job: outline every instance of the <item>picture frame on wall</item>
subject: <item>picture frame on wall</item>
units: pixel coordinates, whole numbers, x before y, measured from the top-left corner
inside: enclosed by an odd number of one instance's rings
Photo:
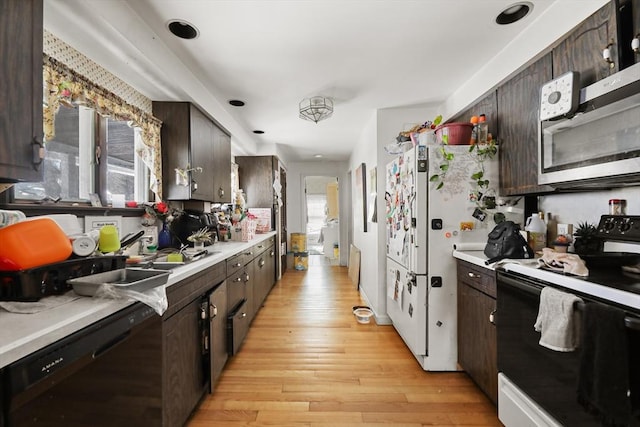
[[[366,185],[366,163],[362,163],[357,167],[355,180],[356,186],[355,202],[356,216],[361,218],[362,222],[363,231],[367,233],[367,203],[368,201]]]
[[[369,222],[373,223],[377,223],[377,168],[373,167],[370,171],[369,176],[370,179],[368,183],[370,189],[368,195],[368,208]]]

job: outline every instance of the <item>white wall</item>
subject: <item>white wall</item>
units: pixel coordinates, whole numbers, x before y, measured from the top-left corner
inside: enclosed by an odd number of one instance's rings
[[[348,181],[348,164],[343,162],[317,161],[315,162],[294,162],[286,164],[287,176],[287,204],[286,208],[288,233],[305,232],[306,223],[304,203],[305,199],[304,190],[304,181],[306,176],[327,176],[338,177],[339,195],[340,251],[340,265],[347,265],[348,257],[348,244],[348,225],[351,212],[347,207],[351,205],[348,192],[344,186]]]

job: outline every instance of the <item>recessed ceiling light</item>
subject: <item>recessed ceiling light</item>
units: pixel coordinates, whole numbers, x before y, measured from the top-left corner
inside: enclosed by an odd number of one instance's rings
[[[245,102],[240,100],[228,100],[229,104],[236,107],[241,107],[245,105]]]
[[[313,156],[316,158],[321,158],[324,156],[321,154],[317,154]]]
[[[253,130],[253,133],[256,134],[264,134],[265,132],[261,130]]]
[[[502,25],[506,25],[514,23],[522,19],[530,13],[533,8],[533,4],[529,2],[519,2],[509,6],[502,11],[496,18],[496,23]]]
[[[199,31],[191,24],[183,20],[170,20],[167,24],[169,31],[176,36],[180,38],[189,40],[198,37]]]

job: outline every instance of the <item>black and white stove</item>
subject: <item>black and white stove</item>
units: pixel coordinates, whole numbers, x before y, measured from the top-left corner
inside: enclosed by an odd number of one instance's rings
[[[584,277],[567,274],[561,272],[539,268],[537,260],[528,260],[508,262],[501,267],[506,271],[521,274],[538,280],[597,297],[597,298],[640,310],[640,268],[636,265],[640,259],[640,216],[612,215],[602,215],[597,228],[598,236],[605,241],[605,252],[597,256],[590,256],[598,261],[591,266],[587,260],[589,275]]]

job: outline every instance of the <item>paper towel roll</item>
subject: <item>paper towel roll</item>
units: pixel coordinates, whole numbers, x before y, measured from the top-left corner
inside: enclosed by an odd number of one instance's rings
[[[455,250],[462,251],[483,251],[486,245],[486,242],[474,242],[472,243],[455,243],[453,246]]]

